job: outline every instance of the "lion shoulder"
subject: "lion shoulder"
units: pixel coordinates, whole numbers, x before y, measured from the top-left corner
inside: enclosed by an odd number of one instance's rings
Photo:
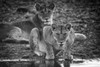
[[[50,44],[55,43],[55,39],[53,37],[52,31],[52,27],[50,26],[45,26],[43,29],[43,37],[46,43],[47,42]]]

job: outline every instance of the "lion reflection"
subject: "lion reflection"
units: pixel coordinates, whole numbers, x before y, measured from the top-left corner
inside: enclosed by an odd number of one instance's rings
[[[60,61],[50,60],[48,61],[36,61],[31,64],[30,67],[70,67],[70,61]]]
[[[26,62],[27,61],[14,62],[0,62],[0,67],[70,67],[70,61],[65,61],[51,60],[34,60],[36,61],[32,61]]]

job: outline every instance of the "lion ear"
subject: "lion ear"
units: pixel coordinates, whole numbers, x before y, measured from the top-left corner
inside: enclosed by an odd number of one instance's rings
[[[57,26],[55,25],[57,24],[52,24],[52,30],[55,30]]]
[[[40,4],[38,3],[35,4],[35,9],[38,11],[42,10],[42,8]]]
[[[55,6],[55,4],[53,3],[49,3],[51,4],[47,7],[52,10],[53,10]]]
[[[71,24],[66,24],[66,28],[65,26],[66,30],[70,30],[71,28]]]

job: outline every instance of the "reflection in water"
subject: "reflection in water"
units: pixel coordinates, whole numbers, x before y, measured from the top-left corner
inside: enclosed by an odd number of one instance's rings
[[[26,62],[20,62],[22,61],[18,62],[0,62],[0,67],[70,67],[70,62],[68,61],[63,61],[51,60],[47,61],[46,59],[46,61],[42,60],[36,60],[38,61]]]
[[[0,67],[10,67],[7,65],[7,61],[6,63],[2,62],[0,62]]]
[[[59,65],[59,67],[70,67],[70,61],[57,61],[58,63],[56,63],[56,65],[58,64]],[[56,67],[55,65],[54,67]],[[57,67],[58,67],[58,66]]]

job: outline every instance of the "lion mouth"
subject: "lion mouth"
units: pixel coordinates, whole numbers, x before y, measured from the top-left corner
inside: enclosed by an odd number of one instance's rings
[[[51,21],[48,20],[44,20],[44,24],[47,24]]]
[[[51,22],[49,20],[45,20],[46,23]]]

